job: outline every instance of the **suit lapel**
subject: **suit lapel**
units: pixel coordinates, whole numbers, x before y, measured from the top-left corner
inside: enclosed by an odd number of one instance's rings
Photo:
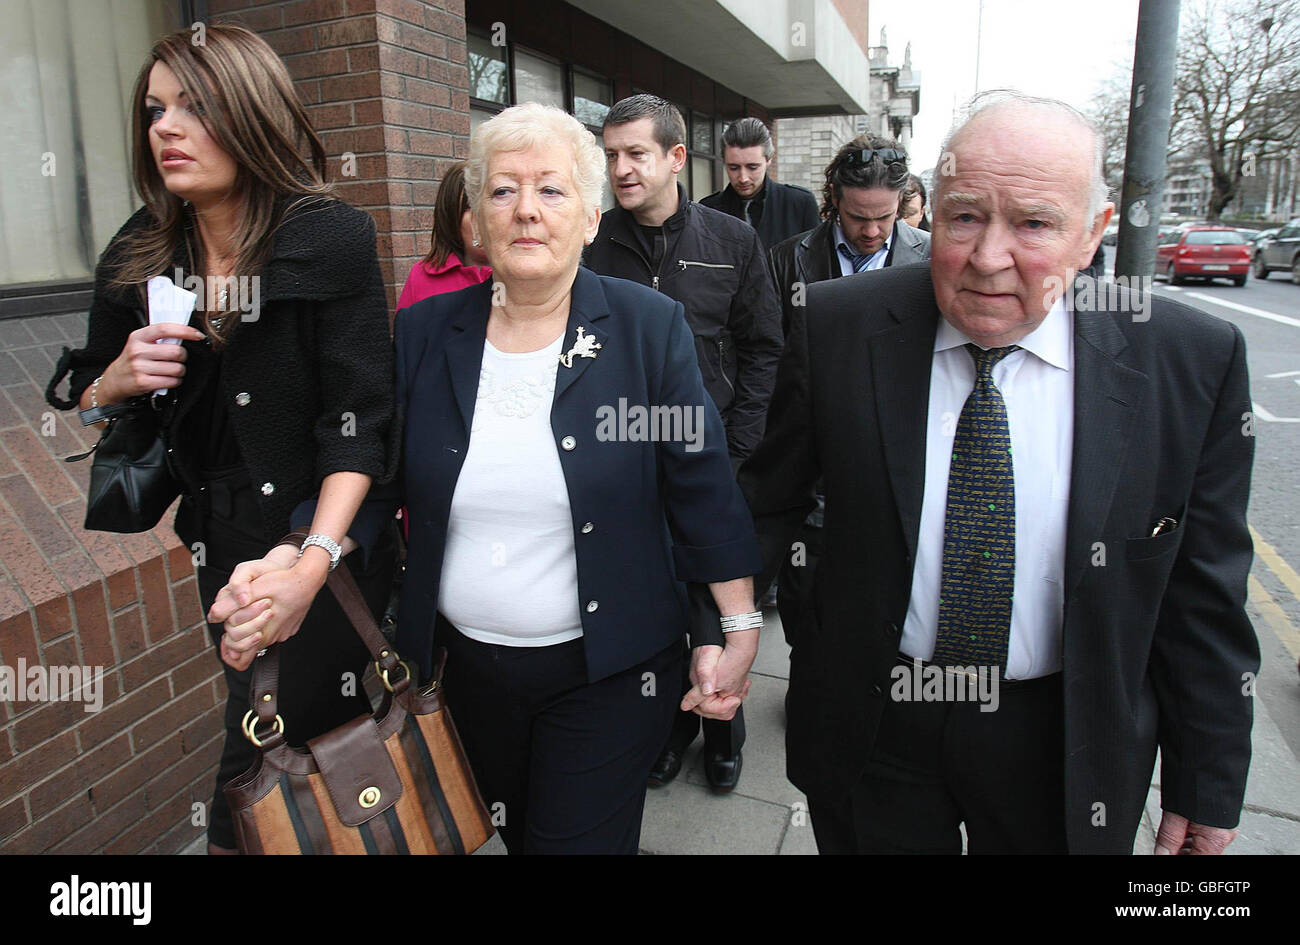
[[[571,367],[566,367],[562,361],[558,367],[554,397],[555,403],[585,373],[608,341],[608,334],[597,323],[609,316],[609,308],[598,276],[583,268],[579,268],[572,290],[569,315],[561,348],[561,356],[567,355],[577,344],[578,328],[582,327],[585,337],[594,337],[599,350],[593,345],[591,349],[592,357],[583,357],[576,353],[571,357]]]
[[[460,306],[451,327],[451,336],[445,346],[444,354],[456,401],[462,417],[467,437],[471,428],[481,371],[487,323],[489,319],[493,281],[488,281],[462,291],[482,296]]]
[[[889,311],[896,324],[870,336],[872,376],[885,460],[909,554],[915,556],[924,489],[928,402],[934,343],[939,316],[927,278],[925,299],[902,300],[890,304]]]
[[[1074,327],[1074,425],[1071,481],[1068,514],[1064,581],[1065,599],[1069,599],[1092,555],[1094,542],[1101,540],[1116,485],[1133,430],[1135,416],[1143,399],[1146,375],[1122,364],[1117,358],[1128,344],[1114,321],[1115,316],[1092,306],[1078,306],[1077,285]]]

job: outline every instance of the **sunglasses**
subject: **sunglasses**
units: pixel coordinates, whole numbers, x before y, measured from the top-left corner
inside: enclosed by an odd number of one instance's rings
[[[894,149],[864,149],[847,154],[845,160],[846,166],[865,165],[869,164],[878,156],[884,164],[901,163],[905,165],[907,160],[907,153]]]

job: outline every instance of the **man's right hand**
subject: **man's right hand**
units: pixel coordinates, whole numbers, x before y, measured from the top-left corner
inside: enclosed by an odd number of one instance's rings
[[[120,355],[106,369],[95,395],[99,404],[120,403],[136,396],[160,389],[178,387],[185,372],[186,351],[181,344],[158,344],[161,339],[201,340],[206,336],[197,329],[177,323],[161,323],[140,328],[131,333]]]

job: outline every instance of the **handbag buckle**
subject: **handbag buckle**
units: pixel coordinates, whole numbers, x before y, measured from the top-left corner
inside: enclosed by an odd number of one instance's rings
[[[399,660],[398,665],[402,667],[405,672],[404,676],[396,681],[396,683],[390,681],[389,676],[389,670],[381,668],[378,662],[375,663],[376,671],[388,692],[396,693],[396,686],[405,683],[409,684],[411,676],[410,669],[408,665],[405,661]]]
[[[264,745],[263,740],[257,735],[256,728],[258,720],[254,712],[250,709],[245,715],[241,724],[242,730],[251,743],[261,749]],[[282,716],[277,714],[272,724],[271,735],[282,735],[284,731],[284,722]]]

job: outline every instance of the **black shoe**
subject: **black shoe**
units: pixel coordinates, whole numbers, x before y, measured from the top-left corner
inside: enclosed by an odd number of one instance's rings
[[[717,753],[711,753],[706,761],[705,768],[706,779],[714,792],[720,794],[730,793],[734,790],[738,783],[743,763],[743,755],[739,750],[733,758]]]
[[[670,783],[680,772],[683,760],[682,753],[667,747],[656,760],[648,778],[648,786],[653,787],[661,787]]]

